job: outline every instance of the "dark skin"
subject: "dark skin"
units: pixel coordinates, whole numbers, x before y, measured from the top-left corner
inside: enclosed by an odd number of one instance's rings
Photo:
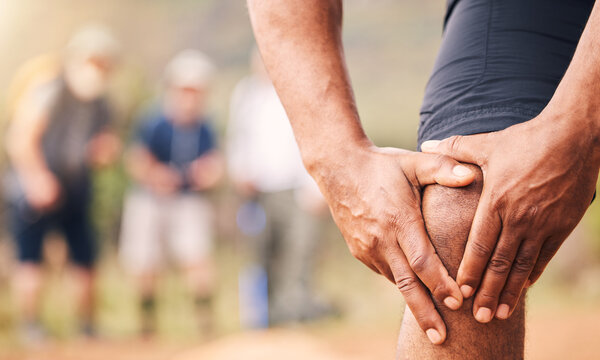
[[[481,286],[474,301],[473,311],[479,321],[490,321],[494,315],[506,319],[514,309],[524,287],[538,278],[551,256],[580,219],[591,198],[600,163],[598,124],[600,120],[600,46],[596,40],[600,35],[600,11],[596,5],[572,63],[555,96],[539,118],[486,137],[455,138],[438,144],[425,143],[423,149],[432,154],[416,153],[399,149],[381,149],[372,144],[361,127],[345,63],[341,35],[342,3],[337,0],[249,0],[250,15],[264,62],[288,114],[307,169],[316,180],[353,255],[375,271],[387,277],[399,287],[418,323],[435,345],[446,339],[446,327],[429,294],[439,303],[451,309],[459,309],[465,296],[470,297]],[[426,232],[421,211],[421,194],[424,186],[433,183],[456,187],[468,185],[474,180],[473,172],[457,166],[457,160],[481,165],[486,184],[476,212],[465,255],[456,283],[441,262]],[[499,223],[507,224],[503,241]],[[487,266],[488,271],[480,282],[481,275]],[[496,248],[500,255],[491,258]],[[509,278],[506,289],[502,280]],[[502,310],[497,313],[499,298]]]
[[[341,40],[341,1],[298,0],[279,1],[249,1],[251,18],[264,62],[288,114],[307,169],[316,180],[330,207],[334,218],[344,237],[352,254],[376,272],[381,274],[397,285],[422,328],[435,343],[442,343],[446,336],[445,324],[435,308],[428,287],[436,299],[456,310],[462,305],[462,296],[458,287],[437,256],[425,230],[420,208],[422,186],[438,182],[448,186],[461,186],[469,184],[475,175],[450,157],[426,154],[397,149],[385,149],[374,146],[366,137],[360,123],[344,61]]]
[[[492,133],[450,138],[441,142],[431,141],[423,144],[422,151],[448,155],[458,160],[479,165],[483,172],[485,185],[473,222],[464,256],[457,275],[457,281],[465,299],[475,294],[473,312],[477,320],[485,323],[494,318],[507,319],[513,311],[522,291],[536,281],[552,258],[583,216],[593,197],[600,165],[598,125],[600,121],[600,34],[600,3],[596,2],[571,64],[550,102],[541,114],[532,120]]]
[[[520,359],[524,357],[525,312],[524,297],[522,296],[510,318],[506,320],[493,320],[487,324],[478,323],[471,314],[472,298],[466,299],[461,309],[454,311],[436,302],[436,306],[448,329],[447,340],[441,345],[433,345],[420,330],[415,317],[409,309],[405,308],[398,344],[398,359],[458,359]],[[483,185],[483,177],[479,168],[472,166],[473,171],[477,173],[476,179],[471,185],[461,188],[450,188],[439,185],[429,185],[423,190],[422,211],[427,231],[438,254],[452,277],[456,276],[464,251],[472,221],[476,211]]]

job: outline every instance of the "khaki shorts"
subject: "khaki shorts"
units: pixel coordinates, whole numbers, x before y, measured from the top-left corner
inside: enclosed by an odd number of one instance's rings
[[[166,253],[179,266],[186,267],[195,265],[211,256],[213,241],[213,209],[209,201],[199,194],[186,193],[169,196],[158,196],[142,189],[137,189],[129,193],[125,200],[120,239],[119,257],[125,269],[130,272],[136,274],[153,271],[162,266]]]

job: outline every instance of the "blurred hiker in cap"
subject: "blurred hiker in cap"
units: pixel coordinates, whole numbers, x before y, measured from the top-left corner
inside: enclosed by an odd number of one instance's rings
[[[89,335],[93,334],[93,267],[96,254],[94,235],[89,216],[89,209],[92,196],[91,181],[91,168],[95,165],[106,165],[115,159],[120,149],[119,141],[110,130],[111,111],[105,93],[117,55],[118,45],[111,32],[101,25],[88,25],[75,34],[69,42],[61,56],[52,61],[50,56],[43,56],[26,63],[15,77],[11,110],[11,120],[6,140],[6,147],[12,167],[5,180],[12,234],[16,242],[19,263],[14,275],[14,287],[17,304],[20,308],[21,331],[26,341],[43,338],[44,331],[39,321],[39,306],[42,281],[41,265],[44,236],[51,230],[59,230],[65,238],[78,286],[82,331]]]
[[[185,50],[174,57],[166,67],[164,78],[164,92],[158,106],[142,117],[136,137],[127,157],[127,169],[135,184],[126,196],[121,232],[120,255],[124,268],[136,277],[142,310],[142,331],[146,336],[155,331],[155,304],[156,282],[166,253],[184,274],[185,281],[197,307],[199,326],[202,330],[211,330],[211,306],[215,276],[212,257],[213,237],[213,207],[206,196],[207,192],[216,186],[223,173],[222,159],[217,147],[216,136],[206,112],[206,101],[215,69],[207,57],[196,50]]]

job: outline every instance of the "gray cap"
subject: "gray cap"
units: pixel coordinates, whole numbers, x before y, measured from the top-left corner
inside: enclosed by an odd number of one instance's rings
[[[66,47],[67,55],[86,58],[97,56],[103,58],[114,59],[117,55],[119,51],[119,45],[109,28],[102,24],[88,24],[77,31],[70,39]]]
[[[197,50],[188,49],[180,52],[169,62],[166,68],[164,77],[165,81],[168,86],[187,87],[202,89],[209,87],[212,81],[215,71],[215,67],[208,57],[203,53]]]

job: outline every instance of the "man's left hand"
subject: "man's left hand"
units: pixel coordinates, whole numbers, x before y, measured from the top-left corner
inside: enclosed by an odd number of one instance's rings
[[[497,132],[466,136],[456,136],[440,141],[428,141],[422,144],[422,151],[447,155],[459,161],[480,165],[484,176],[483,190],[472,225],[465,251],[457,276],[457,282],[465,299],[476,293],[473,305],[473,314],[479,322],[487,323],[495,316],[500,319],[507,319],[514,309],[523,289],[537,280],[550,260],[580,220],[592,200],[598,175],[599,164],[594,131],[583,126],[574,126],[573,114],[544,112],[532,120]]]

